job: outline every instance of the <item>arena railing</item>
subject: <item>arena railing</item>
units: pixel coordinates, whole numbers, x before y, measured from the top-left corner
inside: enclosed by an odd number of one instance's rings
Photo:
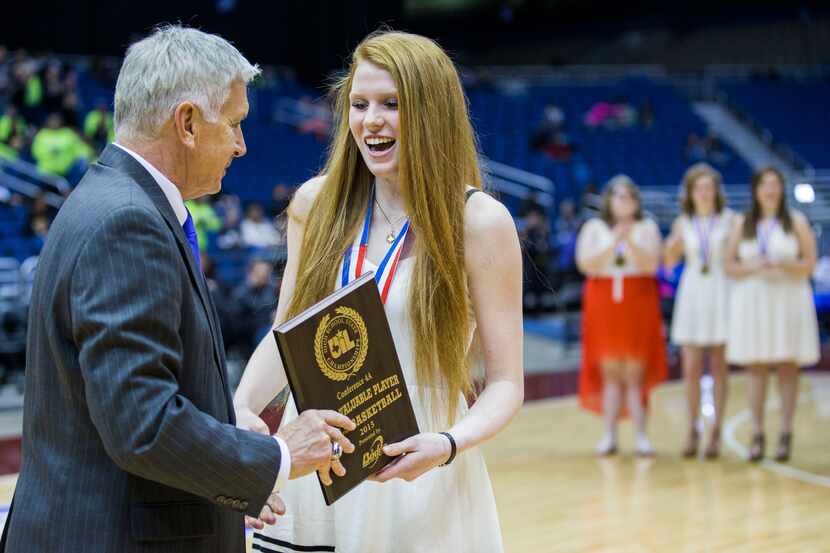
[[[549,210],[555,205],[555,187],[553,181],[546,177],[486,158],[482,156],[481,163],[484,178],[487,186],[500,194],[523,200],[534,196],[538,203]]]
[[[70,189],[68,182],[62,177],[41,172],[37,167],[24,161],[0,159],[0,185],[12,192],[17,193],[32,199],[43,193],[45,202],[53,207],[58,208],[62,205],[65,195]]]

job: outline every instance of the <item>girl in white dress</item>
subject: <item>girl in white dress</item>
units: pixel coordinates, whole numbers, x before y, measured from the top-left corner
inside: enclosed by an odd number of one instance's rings
[[[365,271],[382,274],[381,294],[421,433],[402,442],[383,447],[384,454],[398,459],[330,506],[326,506],[315,475],[289,482],[281,494],[287,510],[272,527],[264,528],[262,519],[246,521],[255,529],[255,551],[336,551],[340,553],[431,552],[501,552],[503,548],[495,501],[484,460],[477,446],[505,427],[523,401],[521,256],[516,228],[506,207],[485,193],[464,194],[479,188],[481,180],[474,138],[457,72],[446,54],[431,40],[411,34],[387,32],[370,35],[356,50],[347,76],[337,85],[336,133],[324,174],[302,185],[289,207],[288,256],[275,322],[282,323]],[[266,427],[257,415],[287,385],[272,336],[265,337],[253,355],[234,398],[240,426],[262,432]],[[477,332],[486,385],[471,408],[464,398],[470,391],[471,341]],[[289,399],[282,425],[298,416],[294,402]],[[334,474],[343,476],[342,465],[333,462]],[[331,477],[327,470],[319,476],[325,484]]]
[[[816,239],[804,214],[787,208],[784,177],[777,169],[767,168],[756,174],[752,182],[752,207],[744,216],[737,218],[727,246],[726,270],[736,280],[731,293],[726,357],[729,363],[747,367],[749,374],[749,393],[753,432],[749,460],[757,461],[763,458],[765,444],[763,419],[769,369],[777,368],[781,406],[781,432],[775,459],[781,461],[789,460],[792,437],[792,422],[798,395],[800,367],[815,364],[819,359],[819,344],[817,318],[809,279],[816,265]]]
[[[698,163],[689,168],[683,177],[682,214],[675,220],[664,248],[664,263],[669,271],[685,256],[685,265],[676,296],[671,329],[671,342],[681,347],[684,379],[689,416],[687,440],[682,452],[685,457],[693,457],[697,455],[699,441],[698,416],[700,409],[700,383],[706,355],[714,382],[714,422],[709,442],[704,453],[706,458],[717,458],[720,450],[720,431],[727,394],[728,370],[725,360],[729,280],[724,269],[724,255],[728,236],[733,222],[734,214],[725,207],[721,174],[706,163]]]

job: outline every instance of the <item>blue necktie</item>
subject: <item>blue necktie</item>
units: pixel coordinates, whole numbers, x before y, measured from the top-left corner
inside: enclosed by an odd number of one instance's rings
[[[193,252],[198,269],[201,273],[201,264],[197,233],[195,227],[192,217],[189,211],[187,211],[187,218],[183,225],[183,229],[189,244]]]

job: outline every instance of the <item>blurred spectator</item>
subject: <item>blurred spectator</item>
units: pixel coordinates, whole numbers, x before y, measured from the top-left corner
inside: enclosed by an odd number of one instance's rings
[[[38,215],[31,219],[31,223],[30,230],[33,237],[39,238],[44,241],[45,241],[50,225],[49,219],[43,215]]]
[[[579,280],[579,273],[576,266],[575,254],[577,237],[582,222],[578,216],[574,202],[570,200],[563,200],[559,206],[559,215],[555,223],[555,233],[554,240],[556,252],[556,269],[557,285],[561,286],[565,281]]]
[[[718,136],[711,129],[704,138],[693,132],[689,133],[687,140],[684,154],[688,162],[701,161],[707,161],[716,164],[723,165],[729,161],[730,157],[724,145]]]
[[[572,148],[567,136],[562,130],[565,122],[565,116],[563,111],[557,106],[553,104],[548,104],[545,108],[541,122],[531,137],[531,149],[543,151],[556,160],[561,160],[565,161],[569,160],[572,153]]]
[[[264,211],[261,205],[254,202],[249,205],[246,212],[246,216],[240,225],[243,245],[252,247],[270,247],[280,245],[281,241],[281,237],[277,231],[275,225],[264,216]]]
[[[215,262],[211,256],[204,252],[200,252],[200,258],[204,276],[210,292],[217,306],[220,316],[220,323],[228,312],[224,308],[228,303],[231,293],[228,286],[219,277],[216,272]]]
[[[99,101],[95,110],[89,112],[86,117],[84,123],[84,136],[89,140],[96,152],[101,152],[106,145],[114,141],[114,126],[113,117],[108,108],[108,104],[104,101]]]
[[[93,155],[92,150],[74,130],[65,126],[62,117],[59,113],[51,113],[47,119],[46,126],[35,134],[31,149],[39,170],[68,178],[72,184],[76,184],[85,170],[87,163]]]
[[[695,161],[701,161],[706,159],[706,152],[705,141],[694,132],[690,132],[687,137],[685,151],[686,160],[690,162]]]
[[[518,214],[520,218],[524,218],[532,211],[544,212],[544,209],[538,200],[538,196],[536,192],[531,192],[522,202],[519,208],[519,212]]]
[[[16,137],[25,139],[28,127],[18,108],[12,104],[8,104],[5,109],[3,114],[0,118],[0,143],[8,144]]]
[[[239,197],[234,194],[228,193],[224,193],[214,198],[213,206],[218,216],[222,219],[225,230],[234,229],[238,227],[242,219],[242,211]]]
[[[638,119],[638,114],[636,109],[626,100],[618,100],[612,103],[601,101],[594,104],[584,116],[584,125],[590,128],[598,128],[600,127],[611,130],[623,127],[629,127],[634,125]]]
[[[76,130],[80,131],[80,122],[79,118],[80,102],[76,93],[66,93],[63,98],[60,112],[63,117],[66,126]]]
[[[2,117],[0,117],[0,157],[7,159],[17,159],[21,151],[25,146],[28,134],[28,127],[24,119],[19,113],[18,108],[12,104],[8,104]]]
[[[705,140],[707,159],[713,163],[722,165],[728,162],[730,158],[723,143],[720,139],[714,132],[710,131]]]
[[[262,337],[271,327],[277,302],[277,287],[272,278],[273,274],[273,267],[268,261],[261,259],[254,259],[249,265],[245,282],[237,287],[233,292],[232,297],[235,313],[233,320],[231,334],[234,344],[246,350],[246,356],[250,354]]]
[[[46,222],[46,231],[57,213],[57,209],[49,205],[45,200],[45,194],[41,191],[34,199],[31,206],[28,211],[28,215],[26,221],[23,231],[25,235],[30,237],[39,235],[39,233],[45,235],[42,222]]]
[[[192,217],[196,232],[200,251],[207,251],[209,248],[209,234],[219,232],[223,227],[222,221],[218,216],[211,205],[209,196],[203,196],[197,199],[185,201],[186,206]]]
[[[5,95],[9,88],[11,80],[10,75],[10,65],[8,53],[8,49],[4,45],[0,44],[0,95]]]
[[[580,208],[579,210],[582,218],[586,219],[596,215],[599,211],[601,203],[601,198],[596,183],[592,181],[589,181],[583,190],[580,200]]]
[[[332,115],[329,106],[324,102],[314,102],[309,96],[304,96],[299,100],[297,108],[300,113],[301,119],[297,126],[297,130],[303,134],[313,134],[319,142],[325,142],[328,138],[330,132]]]
[[[19,108],[25,119],[29,122],[37,122],[39,109],[43,101],[43,87],[42,82],[36,71],[36,63],[22,55],[15,63],[12,72],[12,79],[10,84],[11,102]]]
[[[270,217],[275,220],[279,216],[286,210],[291,200],[292,192],[288,186],[282,183],[278,183],[274,188],[272,192],[272,200],[269,212]]]
[[[239,197],[233,194],[222,193],[221,195],[212,197],[213,205],[215,211],[218,217],[222,220],[223,226],[217,241],[217,245],[222,249],[228,249],[240,246],[242,241],[239,228],[242,218],[242,211]]]
[[[63,107],[63,103],[66,90],[62,75],[62,69],[60,63],[56,61],[50,61],[46,67],[43,74],[43,99],[42,106],[45,112],[50,113],[61,111]]]
[[[565,127],[565,113],[560,107],[552,103],[548,103],[544,109],[544,124],[552,130],[557,131]]]
[[[549,267],[551,250],[550,245],[550,228],[548,220],[543,211],[536,209],[531,209],[524,217],[520,238],[525,251],[523,256],[525,290],[524,294],[525,302],[525,308],[527,312],[537,312],[541,309],[544,295],[551,290],[549,275]]]

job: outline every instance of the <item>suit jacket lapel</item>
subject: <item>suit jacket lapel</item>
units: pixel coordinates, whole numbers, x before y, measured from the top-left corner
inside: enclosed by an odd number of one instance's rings
[[[191,282],[196,291],[208,317],[214,354],[225,391],[230,419],[233,420],[232,400],[225,372],[224,356],[220,350],[223,346],[220,342],[219,324],[212,298],[209,292],[204,278],[196,263],[193,252],[169,202],[156,181],[131,155],[117,147],[109,144],[99,158],[98,163],[124,172],[130,176],[147,194],[161,214],[176,239],[180,253],[185,259]]]

